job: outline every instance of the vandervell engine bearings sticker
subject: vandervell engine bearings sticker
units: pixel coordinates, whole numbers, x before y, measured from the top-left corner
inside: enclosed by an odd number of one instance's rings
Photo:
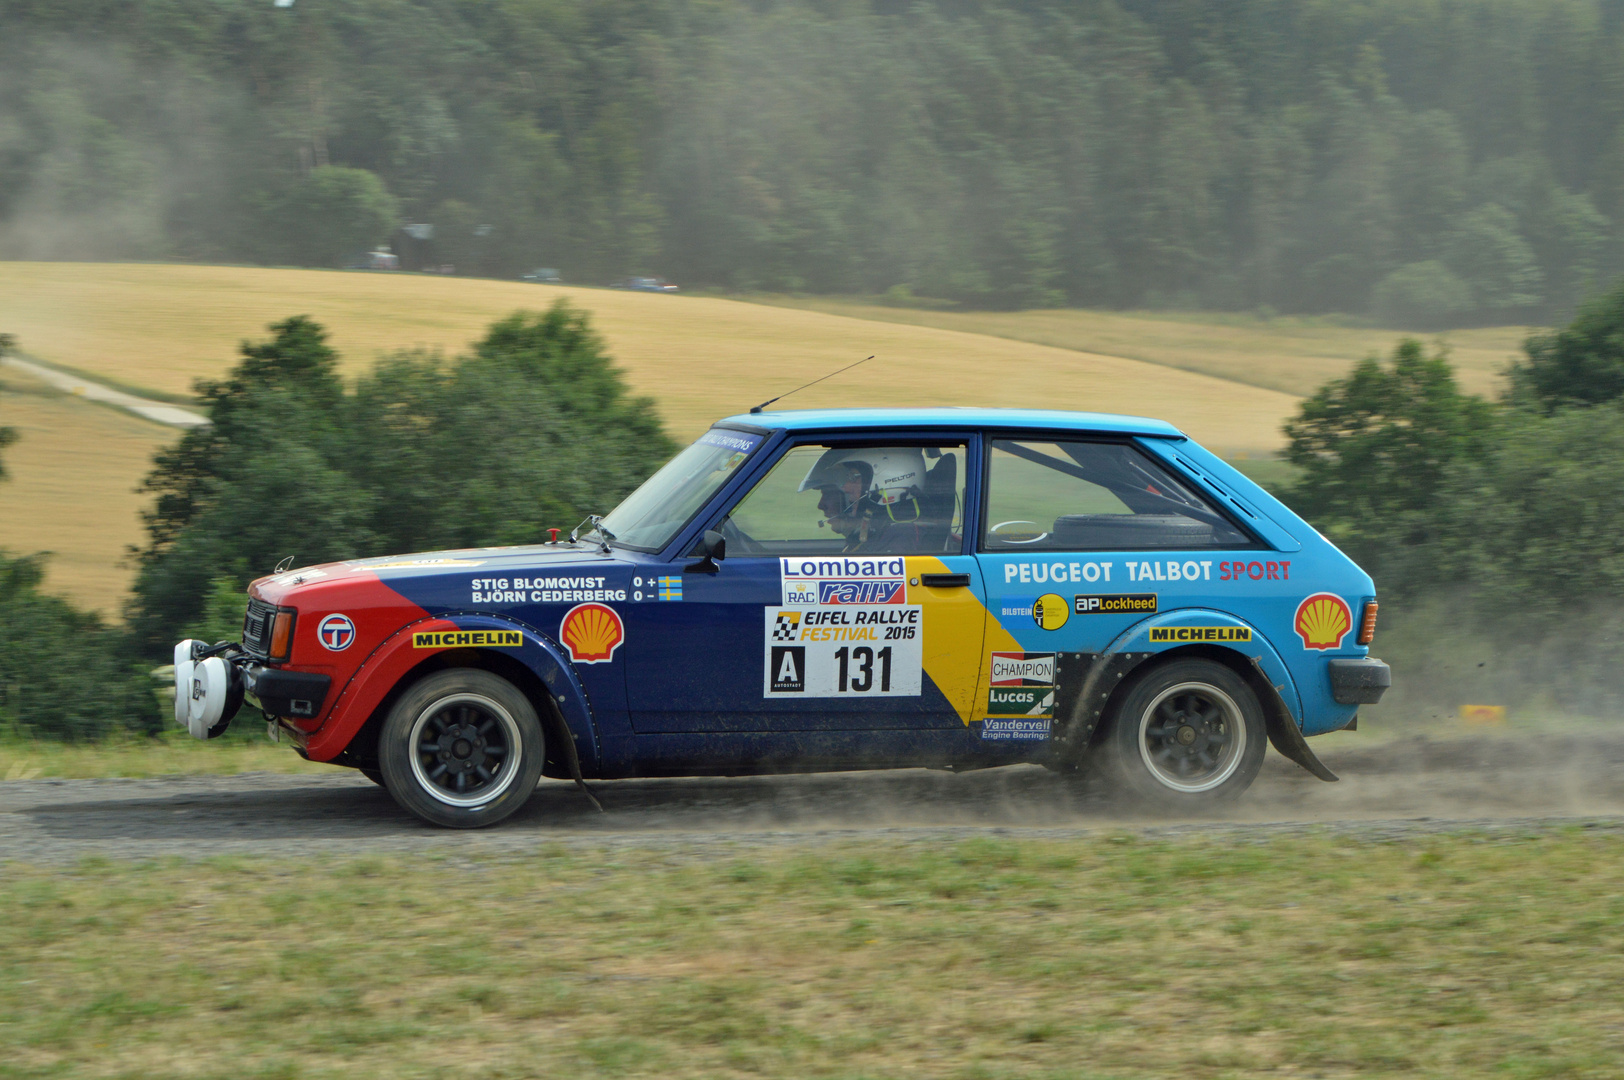
[[[813,608],[767,607],[765,611],[764,696],[770,698],[920,696],[922,680],[922,607],[902,604],[843,605]]]
[[[983,724],[982,738],[989,740],[1036,740],[1049,738],[1054,705],[1055,654],[995,652],[990,655],[990,681],[987,717]]]

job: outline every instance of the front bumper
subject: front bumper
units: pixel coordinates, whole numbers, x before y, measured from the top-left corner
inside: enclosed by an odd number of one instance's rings
[[[256,698],[264,712],[274,716],[295,719],[311,719],[320,715],[332,681],[329,675],[269,668],[253,662],[242,665],[246,692]]]
[[[1377,704],[1391,684],[1390,666],[1377,659],[1367,657],[1355,659],[1333,659],[1328,662],[1329,675],[1334,701],[1340,704]]]

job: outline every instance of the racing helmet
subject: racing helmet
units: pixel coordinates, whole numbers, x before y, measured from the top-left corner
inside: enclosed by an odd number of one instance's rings
[[[924,456],[920,449],[905,447],[834,449],[823,454],[809,471],[797,490],[802,492],[826,488],[841,489],[853,471],[860,475],[862,487],[859,497],[867,497],[879,505],[890,505],[915,497],[923,489],[925,474]]]

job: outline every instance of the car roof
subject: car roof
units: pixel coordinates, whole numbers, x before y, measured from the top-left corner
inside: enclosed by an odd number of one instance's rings
[[[889,408],[792,410],[733,415],[717,423],[748,425],[761,428],[795,431],[840,428],[861,430],[896,426],[1019,430],[1046,429],[1183,438],[1184,434],[1169,422],[1151,418],[1087,412],[966,407],[940,408]]]

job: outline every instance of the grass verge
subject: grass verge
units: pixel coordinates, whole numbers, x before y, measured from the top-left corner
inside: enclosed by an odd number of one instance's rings
[[[1210,837],[1159,842],[1125,835],[1063,842],[999,840],[770,849],[699,859],[668,850],[548,848],[518,860],[469,856],[84,864],[66,873],[9,865],[0,882],[0,1076],[391,1077],[437,1076],[1239,1077],[1274,1071],[1325,1076],[1579,1077],[1616,1075],[1624,1026],[1624,837],[1576,830],[1513,838],[1462,835],[1383,843],[1317,836],[1217,843]]]
[[[333,772],[334,766],[304,761],[288,745],[271,743],[262,733],[242,734],[235,730],[224,738],[201,742],[176,729],[151,737],[125,736],[89,743],[70,744],[46,740],[32,740],[13,735],[0,736],[0,781],[52,778],[79,779],[120,777],[141,778],[170,775],[232,775],[245,772]],[[235,724],[239,730],[253,722],[241,716]]]

